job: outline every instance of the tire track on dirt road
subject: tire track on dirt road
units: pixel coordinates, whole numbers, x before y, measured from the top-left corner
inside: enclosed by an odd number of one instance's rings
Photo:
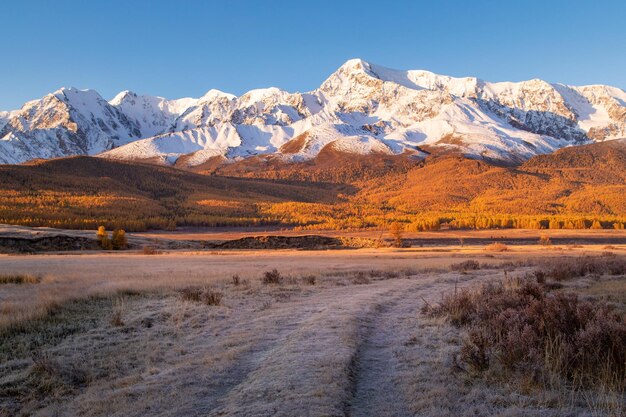
[[[406,342],[406,327],[414,323],[423,302],[418,293],[429,290],[431,284],[411,279],[409,287],[404,286],[393,292],[391,296],[376,306],[375,313],[371,315],[366,325],[366,330],[353,359],[353,368],[351,375],[353,386],[353,396],[345,410],[345,415],[349,417],[372,416],[383,417],[387,416],[402,417],[412,415],[398,371],[397,349]]]

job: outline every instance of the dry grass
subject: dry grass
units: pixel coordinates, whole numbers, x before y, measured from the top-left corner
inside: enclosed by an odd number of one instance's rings
[[[577,290],[581,295],[596,298],[604,301],[612,305],[623,314],[626,315],[626,279],[618,278],[617,279],[601,280],[593,282],[590,286],[578,289]]]
[[[133,292],[157,292],[177,290],[191,286],[214,286],[235,274],[240,276],[240,288],[245,292],[258,281],[259,270],[270,270],[277,265],[284,276],[325,275],[331,270],[334,277],[343,274],[351,275],[354,268],[372,267],[371,257],[376,251],[372,249],[356,251],[309,252],[293,251],[284,252],[262,251],[241,253],[233,252],[225,256],[215,256],[208,252],[194,252],[172,253],[141,259],[129,254],[102,255],[88,254],[79,256],[65,255],[5,257],[0,261],[3,267],[14,275],[45,276],[36,287],[28,285],[4,285],[0,291],[0,329],[15,326],[19,327],[32,320],[44,317],[62,305],[91,297],[115,297],[118,293]],[[382,253],[375,264],[382,269],[407,268],[415,264],[415,257],[411,254],[402,255]],[[421,268],[448,264],[446,259],[434,258],[419,262]],[[352,264],[346,265],[348,255]]]
[[[190,301],[202,303],[213,306],[218,306],[222,303],[223,293],[214,290],[210,288],[194,287],[188,287],[180,290],[181,298],[186,301]]]
[[[618,257],[614,254],[603,253],[602,256],[586,256],[574,258],[570,258],[554,259],[547,263],[543,261],[538,271],[542,274],[557,281],[565,281],[589,275],[612,275],[614,276],[626,274],[626,258],[622,257]]]
[[[37,284],[41,282],[41,277],[28,274],[0,274],[0,284]]]
[[[371,282],[370,278],[368,277],[366,273],[362,272],[357,272],[353,277],[351,281],[353,283],[351,284],[360,285],[370,284]]]
[[[463,262],[451,264],[450,266],[450,270],[455,271],[463,271],[463,272],[471,270],[476,270],[480,269],[480,264],[478,261],[474,260],[468,260]]]
[[[499,242],[495,242],[486,246],[485,249],[486,251],[499,252],[505,252],[509,250],[508,246],[506,244]]]
[[[124,326],[123,314],[124,312],[124,300],[121,298],[116,298],[113,303],[113,307],[110,321],[111,325],[118,327]]]
[[[304,275],[306,276],[302,276],[301,279],[302,283],[306,284],[311,286],[316,285],[316,281],[317,279],[315,275]]]
[[[0,398],[14,401],[8,415],[41,414],[41,408],[53,404],[57,416],[74,416],[78,410],[86,416],[149,414],[157,408],[165,413],[193,415],[202,407],[218,414],[299,415],[305,410],[311,415],[428,415],[435,417],[485,415],[517,415],[549,417],[568,415],[558,404],[542,409],[533,393],[508,392],[504,384],[489,386],[481,382],[469,384],[447,371],[449,352],[458,348],[460,330],[449,326],[442,332],[441,321],[414,314],[425,299],[434,304],[441,294],[451,291],[456,282],[479,283],[502,275],[500,268],[505,267],[511,276],[534,270],[525,262],[519,262],[519,250],[498,257],[493,266],[464,275],[450,269],[450,262],[483,261],[485,253],[478,248],[470,256],[432,254],[425,257],[414,253],[359,251],[281,254],[262,252],[263,256],[233,253],[228,256],[210,256],[200,253],[184,257],[171,254],[143,260],[131,255],[58,257],[60,269],[54,270],[53,257],[31,257],[59,276],[48,275],[37,287],[9,286],[0,289],[0,297],[17,307],[19,300],[32,309],[47,301],[58,305],[34,321],[32,316],[20,330],[15,328],[0,335]],[[223,293],[224,307],[207,308],[203,301],[206,290]],[[259,279],[260,271],[274,272],[280,270],[281,285],[265,285]],[[149,292],[139,297],[116,293],[123,288]],[[19,270],[13,262],[22,262],[26,257],[6,257],[13,270]],[[379,408],[358,401],[370,398]],[[32,351],[41,352],[36,367]],[[267,395],[289,391],[295,395]],[[578,401],[578,411],[589,409]],[[462,304],[457,317],[463,320]],[[181,300],[188,292],[190,301]],[[118,316],[122,325],[115,325]]]

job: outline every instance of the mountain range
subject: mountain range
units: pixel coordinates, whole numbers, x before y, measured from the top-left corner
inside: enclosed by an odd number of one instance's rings
[[[64,88],[23,105],[20,110],[0,112],[0,164],[15,164],[31,160],[80,155],[95,155],[110,159],[147,161],[186,167],[200,166],[210,161],[232,162],[256,156],[287,162],[310,161],[324,150],[353,154],[407,155],[420,158],[432,153],[451,151],[459,152],[470,158],[517,165],[537,155],[551,153],[561,148],[626,137],[626,91],[605,85],[575,86],[549,83],[538,79],[520,82],[489,82],[476,78],[455,78],[419,70],[399,71],[355,59],[348,61],[326,79],[318,89],[305,93],[291,93],[275,88],[252,90],[238,97],[216,90],[210,90],[202,97],[171,100],[123,91],[108,102],[95,91]]]

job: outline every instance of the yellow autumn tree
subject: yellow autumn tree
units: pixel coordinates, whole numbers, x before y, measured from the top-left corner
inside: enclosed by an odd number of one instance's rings
[[[111,241],[111,245],[114,250],[126,249],[128,247],[128,243],[127,238],[125,235],[125,231],[122,229],[116,229],[113,233]]]
[[[112,244],[108,234],[105,227],[106,226],[99,226],[97,232],[96,236],[98,244],[101,248],[105,250],[109,250],[112,249]]]
[[[397,222],[392,222],[389,228],[389,232],[393,238],[394,240],[394,245],[397,247],[402,247],[403,245],[403,241],[402,237],[403,231],[402,226]]]

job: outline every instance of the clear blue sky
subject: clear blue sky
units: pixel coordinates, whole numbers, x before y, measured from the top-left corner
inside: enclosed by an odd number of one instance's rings
[[[140,93],[170,97],[199,96],[212,87],[239,95],[252,88],[275,86],[292,91],[305,91],[315,88],[346,59],[357,57],[389,67],[401,69],[424,69],[455,76],[475,76],[494,81],[538,78],[572,84],[606,83],[626,89],[626,0],[589,1],[563,0],[473,1],[430,0],[426,1],[270,1],[221,1],[21,0],[4,2],[0,7],[1,20],[0,31],[0,110],[19,108],[25,101],[40,97],[62,86],[97,89],[107,100],[125,88]]]

